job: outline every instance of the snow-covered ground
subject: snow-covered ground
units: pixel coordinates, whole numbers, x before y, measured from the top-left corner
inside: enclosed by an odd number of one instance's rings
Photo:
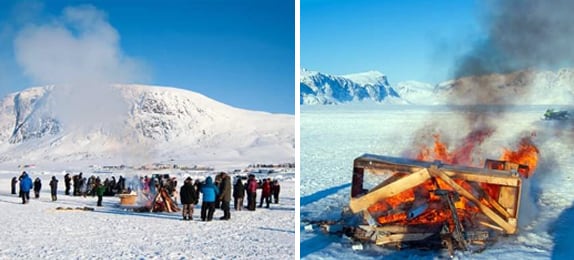
[[[118,197],[103,197],[103,207],[95,207],[97,198],[91,197],[84,198],[64,195],[64,176],[65,166],[61,166],[59,171],[46,171],[40,168],[26,169],[33,179],[40,176],[43,184],[40,199],[31,198],[30,204],[22,205],[19,196],[10,194],[10,178],[19,175],[20,169],[0,169],[0,222],[2,226],[0,230],[0,259],[208,259],[293,259],[295,250],[295,225],[294,218],[295,210],[294,175],[292,171],[271,174],[269,177],[281,179],[280,204],[272,204],[270,209],[258,208],[255,212],[231,210],[231,220],[227,221],[218,220],[224,213],[217,209],[212,222],[197,221],[200,217],[200,205],[196,206],[193,215],[194,221],[181,221],[181,212],[173,213],[138,213],[120,208]],[[59,179],[58,200],[51,202],[48,183],[53,174]],[[94,211],[73,210],[69,211],[56,210],[57,207],[94,207]],[[116,172],[111,174],[93,174],[104,178],[109,175],[129,177],[137,172]],[[178,183],[182,185],[185,174],[176,173]],[[206,174],[190,174],[192,178],[205,178]],[[91,172],[85,169],[84,176],[90,176]],[[150,172],[140,174],[150,175]]]
[[[393,156],[406,156],[405,152],[412,151],[413,136],[420,136],[421,128],[431,133],[440,132],[447,143],[454,144],[470,131],[463,118],[465,113],[454,112],[446,107],[418,106],[377,106],[342,105],[338,106],[302,106],[300,119],[301,131],[301,174],[300,180],[301,202],[301,233],[300,250],[302,259],[369,259],[375,258],[396,259],[417,259],[448,258],[447,251],[422,251],[413,249],[400,251],[368,245],[363,251],[353,251],[349,240],[335,236],[328,236],[313,232],[304,232],[305,222],[315,220],[339,219],[342,207],[348,206],[353,159],[365,153]],[[456,252],[455,259],[567,259],[573,257],[574,249],[570,244],[574,237],[573,223],[574,219],[574,162],[572,155],[574,141],[573,122],[546,121],[540,120],[547,106],[524,106],[512,108],[496,118],[497,130],[480,148],[481,159],[489,158],[498,159],[502,152],[502,148],[514,148],[520,136],[530,134],[540,150],[539,166],[527,187],[521,204],[519,234],[500,238],[496,243],[480,253]]]

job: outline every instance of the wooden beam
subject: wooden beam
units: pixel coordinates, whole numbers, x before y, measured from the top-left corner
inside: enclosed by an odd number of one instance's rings
[[[390,243],[398,242],[413,241],[417,241],[425,239],[435,234],[436,233],[404,233],[402,234],[382,235],[378,235],[376,239],[376,245],[382,245]]]
[[[508,209],[510,214],[514,217],[516,216],[516,211],[518,200],[517,196],[518,192],[517,188],[515,187],[508,187],[504,186],[500,188],[499,198],[500,204]]]
[[[501,227],[488,223],[484,221],[479,221],[478,223],[489,228],[494,229],[501,232],[505,231],[501,228]]]
[[[480,190],[480,192],[482,196],[496,211],[507,219],[511,217],[510,213],[506,211],[508,210],[504,207],[495,200],[487,193],[482,190],[477,183],[472,183],[470,184],[472,188]]]
[[[457,192],[461,195],[468,199],[472,202],[489,218],[494,222],[505,230],[508,234],[512,234],[516,233],[516,226],[514,226],[505,221],[504,219],[491,209],[483,204],[473,195],[455,182],[445,173],[433,165],[428,170],[432,176],[440,178],[453,188]]]
[[[429,170],[423,169],[416,172],[410,174],[398,180],[383,187],[373,190],[366,194],[360,197],[351,199],[349,204],[350,208],[353,213],[357,213],[368,208],[373,204],[385,198],[393,196],[398,194],[406,190],[414,187],[424,182],[430,178]]]
[[[461,179],[468,181],[478,182],[483,183],[494,184],[507,186],[511,186],[515,187],[519,185],[520,179],[518,176],[507,176],[494,174],[476,173],[462,171],[444,170],[440,170],[445,174],[450,177],[456,176]]]
[[[373,227],[368,225],[359,225],[360,228],[366,231],[375,231],[386,234],[391,233],[395,234],[398,233],[422,233],[431,232],[436,233],[440,231],[443,225],[420,225],[416,226],[410,225],[389,225],[377,226]]]
[[[515,176],[508,171],[498,171],[479,168],[461,167],[450,165],[445,165],[445,168],[440,169],[449,176],[452,177],[456,175],[459,178],[469,181],[493,184],[509,186],[513,186],[515,187],[519,185],[520,180],[519,176]],[[373,160],[355,160],[354,167],[364,168],[371,173],[376,175],[387,174],[390,172],[415,172],[432,165],[428,162],[412,161],[417,164],[409,165]]]

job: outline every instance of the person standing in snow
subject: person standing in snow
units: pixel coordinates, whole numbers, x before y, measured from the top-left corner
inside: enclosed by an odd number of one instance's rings
[[[256,209],[256,199],[258,184],[256,180],[254,175],[250,174],[249,177],[247,185],[248,205],[248,210],[253,211],[257,210]]]
[[[55,176],[53,176],[49,184],[51,191],[51,197],[52,201],[56,201],[57,199],[57,191],[58,181]]]
[[[41,185],[41,180],[38,176],[34,181],[33,185],[34,195],[35,193],[35,198],[37,199],[39,198],[42,184]]]
[[[31,189],[33,185],[32,180],[25,171],[24,171],[20,177],[20,195],[22,199],[22,204],[27,204],[30,198],[30,189]]]
[[[222,171],[221,176],[222,180],[221,181],[221,186],[220,193],[219,197],[221,202],[221,209],[223,210],[224,214],[225,215],[220,218],[222,220],[229,220],[230,218],[230,211],[231,189],[231,185],[232,187],[230,176]]]
[[[201,221],[211,221],[213,217],[213,214],[215,210],[215,200],[219,193],[218,187],[214,185],[211,177],[207,177],[205,183],[201,188],[201,192],[203,195],[203,200],[201,210]]]
[[[18,183],[18,179],[17,177],[13,177],[11,181],[11,194],[17,194],[16,191],[16,184]]]
[[[200,192],[202,184],[199,179],[197,179],[194,181],[195,195],[197,201],[198,201],[200,196]]]
[[[238,178],[233,190],[234,203],[234,207],[236,211],[241,211],[243,206],[243,202],[245,195],[245,189],[243,183],[242,184],[241,178]]]
[[[71,178],[69,173],[66,173],[64,177],[65,183],[65,195],[70,195],[71,184],[72,178]]]
[[[262,185],[262,193],[259,206],[261,208],[263,204],[263,203],[265,199],[266,204],[266,208],[270,208],[269,207],[271,192],[271,188],[270,184],[269,179],[264,179]]]
[[[97,202],[97,206],[100,207],[102,206],[102,201],[103,197],[106,187],[102,184],[100,179],[98,177],[96,180],[96,184],[95,188],[96,190],[96,194],[98,198]]]
[[[88,191],[88,182],[86,178],[87,177],[83,177],[81,181],[80,182],[80,192],[83,197],[86,198]]]
[[[280,203],[279,202],[280,185],[278,181],[279,180],[273,180],[271,187],[271,191],[273,196],[274,202],[276,204]]]
[[[117,189],[120,194],[124,193],[125,189],[125,178],[122,178],[124,177],[120,175],[119,178],[117,185]]]
[[[149,179],[149,191],[153,198],[154,195],[155,197],[156,192],[156,188],[157,182],[156,178],[152,176],[153,177]]]
[[[197,203],[197,199],[196,195],[195,188],[190,177],[187,177],[184,182],[183,186],[180,189],[180,194],[179,194],[181,202],[183,205],[182,213],[183,217],[183,220],[192,220],[193,210],[194,205]]]
[[[74,196],[78,196],[80,188],[79,187],[81,176],[77,175],[73,175],[72,178],[72,190],[73,188],[72,195]]]
[[[214,181],[214,185],[216,185],[220,191],[223,190],[222,183],[222,174],[224,173],[219,173],[221,174],[217,174]],[[221,204],[221,200],[220,196],[217,196],[215,202],[215,208],[218,209],[220,208]]]

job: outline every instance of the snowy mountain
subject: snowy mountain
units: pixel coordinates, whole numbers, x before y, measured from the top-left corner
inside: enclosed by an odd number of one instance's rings
[[[334,104],[361,101],[370,101],[386,103],[402,103],[403,101],[398,98],[398,94],[390,85],[387,80],[386,76],[376,71],[338,76],[329,75],[314,71],[303,69],[301,70],[300,95],[300,104]]]
[[[504,74],[495,74],[466,77],[433,84],[415,81],[404,81],[391,86],[384,75],[378,72],[370,72],[341,76],[333,76],[305,70],[301,70],[301,104],[328,104],[350,102],[368,99],[382,103],[428,105],[436,105],[453,104],[457,105],[470,104],[556,105],[571,105],[574,101],[574,69],[561,69],[557,71],[543,71],[527,70]],[[369,88],[367,87],[382,86],[388,92],[380,91],[381,94],[390,93],[390,99],[385,95],[365,97],[360,90]]]
[[[102,118],[107,120],[93,120],[84,115],[92,115],[96,107],[63,107],[55,102],[57,86],[35,87],[11,94],[0,101],[0,163],[37,163],[41,161],[49,161],[108,160],[112,163],[141,162],[154,162],[171,159],[189,161],[193,163],[268,162],[292,162],[294,158],[294,117],[290,115],[282,115],[251,111],[235,108],[218,102],[197,93],[180,89],[163,87],[136,85],[117,85],[112,88],[117,92],[121,102],[104,102],[101,107],[110,107],[122,102],[126,105],[107,112]],[[69,120],[74,112],[76,120]]]
[[[441,104],[447,103],[459,105],[468,104],[501,104],[524,105],[571,105],[574,100],[574,69],[561,69],[555,72],[551,71],[542,71],[530,70],[518,71],[506,74],[492,74],[488,75],[467,77],[443,82],[436,85],[433,91],[436,93],[435,102]]]
[[[409,104],[432,105],[438,104],[438,100],[437,95],[435,91],[435,87],[431,84],[417,81],[405,81],[397,83],[396,87],[394,87],[401,98]]]

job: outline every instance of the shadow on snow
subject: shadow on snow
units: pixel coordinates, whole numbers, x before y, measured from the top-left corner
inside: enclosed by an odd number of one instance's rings
[[[574,248],[572,245],[572,241],[574,241],[574,225],[571,223],[574,223],[574,204],[568,208],[563,211],[559,216],[557,220],[550,226],[549,233],[553,235],[554,246],[552,250],[552,259],[570,259],[574,254]]]
[[[306,196],[302,197],[301,196],[300,203],[301,206],[305,206],[312,203],[320,200],[328,196],[332,195],[336,193],[340,190],[347,188],[351,186],[351,183],[346,183],[341,185],[325,189]]]

